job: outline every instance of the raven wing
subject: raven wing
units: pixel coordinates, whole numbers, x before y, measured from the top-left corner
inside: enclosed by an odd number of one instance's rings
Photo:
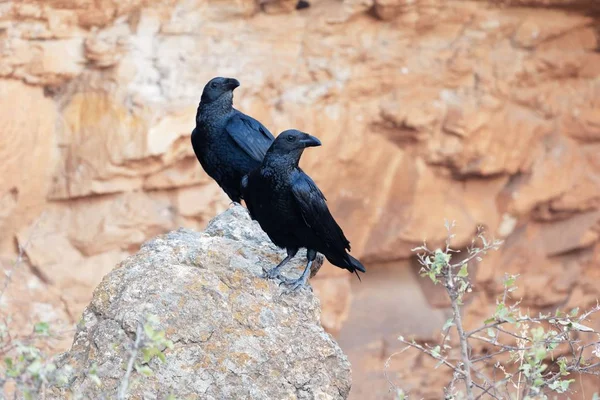
[[[251,157],[261,163],[266,152],[274,140],[273,136],[267,128],[255,119],[236,110],[234,114],[228,120],[225,128],[232,139]]]
[[[343,232],[332,216],[327,206],[325,197],[311,178],[301,171],[298,176],[294,180],[292,186],[292,192],[301,213],[303,220],[307,225],[323,243],[326,247],[339,250],[344,249],[350,250],[350,244]]]
[[[249,174],[242,176],[241,185],[240,183],[242,195],[245,201],[248,210],[252,220],[256,220],[254,212],[253,207],[252,208],[253,201],[248,198],[252,196],[249,193],[248,188]]]

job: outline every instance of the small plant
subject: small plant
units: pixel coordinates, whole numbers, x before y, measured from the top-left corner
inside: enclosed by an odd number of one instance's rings
[[[425,245],[415,248],[421,268],[421,275],[444,287],[450,300],[452,315],[443,326],[441,343],[434,345],[421,345],[413,340],[399,339],[406,347],[399,352],[392,354],[386,362],[386,377],[399,398],[409,397],[390,380],[387,373],[391,359],[396,355],[413,348],[439,361],[436,368],[443,366],[452,370],[452,378],[444,390],[444,399],[480,399],[484,398],[503,399],[547,399],[550,393],[565,393],[569,391],[575,374],[600,374],[600,333],[585,325],[589,317],[600,311],[600,304],[581,314],[577,308],[567,313],[558,310],[553,314],[542,314],[531,316],[520,308],[520,301],[511,301],[511,293],[516,290],[516,275],[505,275],[503,293],[497,300],[494,313],[478,328],[466,331],[462,320],[461,309],[465,295],[473,290],[467,264],[474,259],[478,260],[489,251],[498,249],[502,241],[488,240],[480,228],[467,251],[467,255],[462,261],[452,262],[453,255],[460,251],[451,248],[453,223],[445,223],[448,233],[445,249],[431,250]],[[492,349],[488,354],[474,354],[473,342],[480,342]],[[451,334],[456,334],[459,348],[455,349],[451,343]]]
[[[45,398],[47,390],[53,387],[67,387],[71,376],[83,375],[89,378],[96,385],[100,387],[102,382],[97,372],[97,366],[93,365],[86,371],[74,371],[70,365],[57,366],[55,357],[49,356],[41,350],[49,340],[60,338],[58,334],[54,333],[49,324],[45,322],[40,322],[34,325],[33,330],[30,334],[14,337],[9,330],[9,321],[0,322],[0,355],[4,361],[0,368],[0,398],[4,398],[2,394],[6,395],[7,391],[12,392],[14,398],[32,399]],[[159,321],[156,316],[150,315],[142,322],[138,324],[134,342],[129,351],[130,356],[125,367],[125,372],[118,389],[117,398],[122,400],[126,398],[133,370],[143,376],[151,376],[153,372],[149,365],[152,360],[156,358],[164,363],[165,359],[164,349],[173,348],[173,342],[167,339],[164,332],[155,328]],[[105,393],[103,398],[111,398],[111,393]],[[79,398],[78,393],[71,393],[74,398]]]
[[[4,320],[0,325],[0,355],[3,361],[0,371],[0,384],[3,389],[11,381],[14,385],[15,393],[21,393],[23,398],[27,399],[34,398],[36,394],[43,393],[55,374],[56,366],[44,353],[39,347],[41,342],[50,340],[56,337],[51,331],[48,323],[42,322],[35,324],[31,333],[15,338],[9,331],[10,320]]]
[[[136,338],[130,352],[130,356],[127,364],[126,371],[119,388],[118,395],[119,400],[125,399],[129,385],[130,377],[134,368],[140,374],[146,376],[150,376],[154,373],[149,364],[154,358],[158,358],[163,363],[166,359],[165,355],[163,352],[166,348],[173,349],[173,341],[166,339],[165,331],[157,331],[155,328],[159,321],[157,316],[149,315],[144,323],[139,323],[136,332]]]

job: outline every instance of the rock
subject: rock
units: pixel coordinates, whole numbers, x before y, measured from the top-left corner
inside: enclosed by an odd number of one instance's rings
[[[515,182],[511,195],[512,199],[508,209],[515,215],[525,215],[531,212],[535,207],[539,208],[548,201],[552,201],[569,192],[574,196],[573,186],[582,176],[587,168],[581,149],[570,139],[559,136],[545,138],[545,147],[539,150],[530,168],[530,174],[519,182]],[[552,185],[547,184],[552,176]]]
[[[30,334],[36,322],[43,321],[51,325],[54,332],[67,332],[72,330],[74,321],[73,316],[63,293],[54,286],[45,282],[37,276],[24,259],[19,260],[0,258],[0,270],[4,271],[7,277],[10,275],[10,283],[4,288],[4,279],[0,291],[0,313],[4,316],[10,316],[10,332],[13,337]],[[71,339],[58,334],[57,340],[47,340],[40,344],[44,349],[54,353],[62,351],[70,345]],[[7,394],[0,390],[0,398]]]
[[[295,9],[298,2],[297,0],[259,0],[258,2],[264,12],[268,14],[289,13]]]
[[[578,15],[568,15],[557,20],[548,20],[548,16],[552,13],[543,9],[541,12],[528,16],[521,24],[515,33],[513,39],[516,44],[530,49],[552,37],[558,37],[568,32],[590,24],[591,20],[582,18]]]
[[[19,81],[3,81],[0,86],[0,122],[4,128],[1,135],[0,157],[3,161],[0,166],[0,229],[4,232],[8,232],[19,226],[29,225],[44,209],[46,205],[45,196],[51,183],[51,171],[56,160],[53,149],[56,145],[56,136],[53,128],[56,123],[57,116],[53,102],[44,96],[42,88],[29,86]],[[4,234],[0,240],[0,247],[5,253],[14,243],[14,235]],[[24,104],[35,104],[36,111],[33,115],[28,107],[20,107]],[[27,170],[27,179],[21,179],[24,171]]]
[[[90,62],[100,68],[104,68],[114,66],[119,62],[126,50],[128,42],[126,36],[129,32],[126,25],[117,25],[112,29],[102,31],[91,37],[87,38],[84,44],[85,56]]]
[[[150,314],[160,317],[156,328],[165,332],[174,347],[165,350],[165,361],[153,360],[148,365],[155,372],[147,378],[135,372],[131,376],[128,398],[164,399],[173,394],[176,398],[217,399],[346,399],[351,385],[350,364],[340,348],[320,324],[320,304],[310,289],[288,294],[275,282],[261,278],[263,267],[271,268],[283,253],[274,247],[242,206],[236,205],[212,220],[204,232],[199,233],[183,228],[158,237],[144,244],[139,252],[121,263],[99,285],[79,324],[71,350],[60,356],[59,370],[68,364],[76,371],[88,371],[95,363],[102,385],[98,387],[84,374],[74,373],[70,378],[69,389],[88,398],[99,398],[100,394],[114,398],[130,357],[128,349],[133,345],[138,324]],[[302,256],[295,258],[292,263],[296,268],[305,264]],[[67,389],[54,389],[54,395],[61,398]]]

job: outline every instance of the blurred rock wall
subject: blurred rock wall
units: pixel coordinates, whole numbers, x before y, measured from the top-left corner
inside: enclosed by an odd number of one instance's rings
[[[25,0],[0,3],[0,252],[5,270],[11,268],[21,245],[25,262],[13,275],[14,284],[2,301],[29,318],[52,315],[76,320],[102,276],[147,238],[182,225],[200,230],[212,216],[228,207],[228,201],[195,161],[189,140],[201,91],[206,81],[216,75],[237,77],[243,84],[235,93],[235,107],[258,118],[275,133],[293,126],[318,136],[325,146],[305,152],[302,164],[326,193],[330,207],[351,240],[353,252],[368,264],[402,262],[424,238],[433,246],[445,239],[444,218],[457,220],[456,247],[466,246],[479,223],[507,244],[478,268],[478,311],[493,305],[504,272],[523,274],[519,294],[527,307],[590,306],[600,293],[600,7],[598,1],[554,0],[491,1],[395,0],[310,0],[310,8],[295,10],[295,0]],[[314,282],[324,304],[323,324],[335,333],[341,328],[350,308],[350,274],[326,267]]]

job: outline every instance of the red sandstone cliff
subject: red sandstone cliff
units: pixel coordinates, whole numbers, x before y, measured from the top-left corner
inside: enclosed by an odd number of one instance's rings
[[[215,75],[236,76],[243,84],[235,93],[235,106],[263,121],[274,133],[293,126],[319,136],[325,146],[306,154],[302,163],[326,193],[331,208],[352,242],[354,252],[363,258],[381,281],[397,282],[402,291],[423,295],[415,276],[398,271],[409,264],[410,248],[424,240],[437,243],[445,237],[444,218],[457,220],[457,243],[465,245],[479,223],[507,242],[501,251],[478,266],[476,304],[468,317],[477,322],[499,290],[498,280],[506,272],[522,274],[519,296],[533,309],[561,306],[590,306],[600,295],[600,7],[598,1],[540,0],[522,1],[362,0],[314,0],[310,8],[296,12],[292,1],[203,0],[31,0],[0,4],[0,232],[0,251],[5,269],[16,255],[16,242],[25,246],[28,265],[14,274],[8,306],[30,319],[49,315],[76,320],[104,273],[147,238],[181,225],[199,229],[228,203],[226,198],[201,171],[188,140],[203,83]],[[324,304],[323,322],[333,332],[356,327],[350,313],[350,275],[325,267],[314,282]],[[361,303],[404,312],[393,296],[385,296],[366,285],[358,290]],[[428,290],[417,307],[429,307],[433,296]],[[365,340],[380,343],[375,332]]]

